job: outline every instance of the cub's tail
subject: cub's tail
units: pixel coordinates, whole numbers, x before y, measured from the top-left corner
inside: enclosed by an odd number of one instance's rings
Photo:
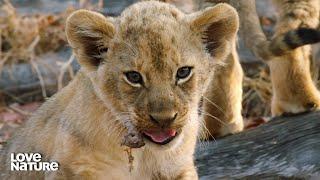
[[[300,29],[292,30],[282,35],[280,35],[271,40],[269,45],[268,46],[268,51],[274,56],[280,56],[284,54],[289,51],[308,44],[312,44],[320,42],[320,31],[318,30],[313,29],[309,28],[298,28]]]

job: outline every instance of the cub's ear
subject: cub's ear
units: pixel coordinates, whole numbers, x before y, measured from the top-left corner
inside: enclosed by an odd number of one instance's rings
[[[230,53],[239,27],[239,18],[237,13],[235,9],[229,5],[223,3],[215,6],[207,8],[201,11],[190,14],[187,21],[189,21],[191,29],[202,37],[203,42],[207,50],[211,55],[215,59],[219,59],[217,60],[224,59]]]
[[[66,22],[66,32],[67,38],[69,43],[73,49],[80,64],[84,68],[89,71],[96,70],[99,65],[103,61],[102,54],[107,52],[109,45],[110,41],[114,36],[115,32],[115,28],[110,19],[108,19],[101,14],[92,11],[84,10],[79,10],[72,13],[68,18]]]

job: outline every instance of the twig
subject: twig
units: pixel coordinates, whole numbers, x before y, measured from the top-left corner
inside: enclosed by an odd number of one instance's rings
[[[16,101],[16,102],[21,103],[26,103],[18,97],[14,96],[14,95],[4,90],[0,90],[1,93],[7,96],[8,96]]]
[[[75,57],[73,53],[68,60],[67,62],[63,63],[61,68],[60,71],[58,78],[58,90],[61,90],[63,87],[63,78],[65,73],[69,68]],[[70,70],[69,71],[70,73]]]
[[[38,95],[39,94],[41,94],[42,90],[40,89],[35,89],[37,90],[33,90],[31,91],[25,92],[17,98],[24,99],[28,97],[34,97]],[[47,85],[46,87],[48,87]]]
[[[80,8],[85,8],[90,4],[90,0],[79,0],[79,4]]]
[[[18,108],[13,105],[10,105],[9,108],[14,111],[24,116],[31,116],[32,114],[32,113],[22,110]]]
[[[6,63],[12,53],[10,50],[9,52],[5,53],[4,57],[1,59],[0,58],[0,78],[1,76],[1,72],[5,63]],[[1,58],[1,55],[0,57]]]
[[[37,64],[34,60],[35,58],[34,53],[34,49],[36,45],[37,45],[40,40],[40,36],[38,34],[35,39],[34,39],[30,45],[27,50],[30,52],[30,62],[32,66],[35,70],[38,76],[40,83],[42,91],[42,94],[45,99],[47,96],[45,86],[44,80],[41,74],[41,71],[39,69]]]
[[[29,46],[27,50],[28,52],[33,53],[36,45],[38,44],[40,40],[40,36],[38,34]]]
[[[1,63],[2,55],[2,31],[0,28],[0,61]],[[1,73],[1,68],[0,71]]]
[[[30,61],[30,62],[32,66],[35,70],[39,79],[41,87],[43,97],[46,98],[47,98],[46,90],[44,80],[39,69],[37,64],[34,60],[33,57]]]
[[[69,66],[68,68],[69,74],[72,80],[74,78],[75,74],[72,66]]]
[[[15,10],[15,9],[11,3],[10,0],[4,0],[4,3],[8,6],[10,7],[8,8]]]
[[[98,3],[98,9],[101,10],[103,9],[103,0],[99,0]]]

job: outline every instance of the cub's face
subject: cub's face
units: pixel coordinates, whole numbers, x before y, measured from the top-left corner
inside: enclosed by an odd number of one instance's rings
[[[170,5],[158,2],[140,2],[126,9],[119,18],[107,18],[97,13],[84,10],[77,11],[68,18],[66,30],[68,39],[86,75],[91,79],[97,94],[104,104],[110,108],[119,120],[129,122],[142,133],[146,140],[147,144],[159,146],[176,144],[182,139],[187,127],[198,126],[197,110],[200,99],[213,73],[215,63],[225,58],[229,52],[238,27],[238,20],[236,12],[229,5],[219,5],[194,14],[186,15]]]

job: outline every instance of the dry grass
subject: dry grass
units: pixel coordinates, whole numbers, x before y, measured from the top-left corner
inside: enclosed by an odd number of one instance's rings
[[[30,63],[41,84],[43,98],[47,97],[44,80],[41,74],[40,64],[49,69],[51,69],[38,57],[48,52],[54,52],[67,45],[66,37],[64,31],[65,21],[68,16],[75,8],[71,7],[60,13],[54,14],[36,14],[20,15],[8,0],[4,0],[4,5],[0,6],[0,10],[3,12],[0,17],[0,73],[5,65],[11,65],[19,63]],[[60,72],[57,78],[57,85],[60,90],[63,86],[62,81],[65,73],[69,72],[70,77],[73,77],[73,72],[70,65],[74,58],[73,54],[66,63],[57,62],[60,67]],[[102,9],[103,5],[103,1],[99,0],[97,4],[93,4],[88,0],[79,0],[79,7],[82,8],[97,10]]]
[[[55,51],[67,44],[66,37],[64,31],[65,21],[68,16],[75,8],[71,7],[57,14],[40,14],[20,15],[8,0],[4,0],[4,4],[0,8],[4,15],[0,16],[0,71],[5,64],[12,63],[17,63],[20,61],[26,61],[28,62],[36,57],[49,51]],[[79,7],[82,8],[96,10],[101,10],[103,6],[103,1],[99,0],[97,4],[92,4],[90,0],[79,0]]]
[[[42,60],[39,56],[49,52],[55,52],[67,44],[64,29],[66,19],[71,12],[75,10],[75,8],[71,7],[60,13],[56,14],[36,14],[20,15],[8,0],[4,0],[4,4],[0,6],[1,15],[0,13],[0,74],[5,65],[11,65],[22,63],[30,63],[33,68],[34,72],[38,77],[41,84],[43,98],[47,97],[44,80],[42,76],[41,72],[44,67],[51,71],[50,67]],[[0,88],[0,148],[17,128],[26,120],[33,111],[39,107],[40,102],[34,102],[21,105],[14,104],[12,105],[7,105],[3,98],[5,96]],[[59,90],[63,87],[63,78],[67,72],[71,78],[74,76],[71,64],[74,59],[74,55],[71,55],[68,61],[64,62],[57,61],[57,65],[60,66],[59,72],[57,76],[57,86]],[[102,0],[99,0],[98,4],[92,4],[87,0],[80,0],[79,7],[89,9],[98,10],[103,8]],[[10,66],[6,66],[5,68],[11,67]],[[15,99],[14,95],[12,98]]]
[[[72,9],[67,10],[63,13],[46,15],[35,14],[23,16],[19,14],[9,1],[5,0],[3,5],[0,7],[4,14],[4,15],[0,17],[0,66],[0,73],[5,64],[14,64],[24,62],[30,63],[38,77],[42,87],[42,96],[47,97],[43,79],[38,64],[43,62],[37,60],[38,56],[50,51],[56,51],[67,43],[64,31],[64,23],[66,18]]]
[[[0,34],[1,39],[0,44],[1,48],[0,49],[0,70],[5,64],[12,63],[19,63],[19,61],[30,61],[34,60],[36,56],[45,53],[49,51],[55,51],[62,47],[62,46],[66,44],[66,38],[64,32],[64,22],[67,16],[72,10],[67,10],[60,14],[56,14],[44,15],[36,14],[23,16],[19,14],[13,6],[6,0],[4,4],[0,7],[4,14],[4,15],[0,17],[0,25],[1,29]]]
[[[270,116],[271,114],[270,106],[272,94],[272,87],[269,72],[267,68],[265,67],[261,67],[257,73],[251,77],[247,76],[245,76],[243,86],[244,90],[243,99],[243,113],[245,117],[253,117]]]

